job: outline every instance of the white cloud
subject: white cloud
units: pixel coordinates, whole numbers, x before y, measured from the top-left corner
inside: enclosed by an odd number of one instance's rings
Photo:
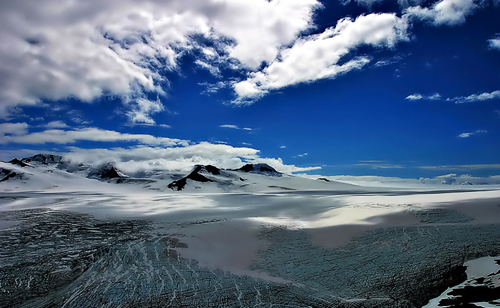
[[[406,186],[410,185],[413,186],[419,186],[423,184],[440,185],[466,185],[470,184],[477,185],[496,185],[500,184],[500,175],[485,177],[476,177],[466,174],[459,175],[452,173],[449,174],[438,176],[431,178],[426,178],[422,177],[418,179],[414,178],[385,177],[377,176],[350,176],[346,175],[338,176],[334,176],[326,177],[329,179],[349,183],[371,186],[399,186],[397,185]],[[320,176],[309,176],[308,177],[316,178]],[[500,168],[500,166],[496,169]]]
[[[254,130],[252,128],[244,127],[240,128],[239,126],[235,125],[227,124],[223,124],[225,125],[221,125],[218,127],[225,128],[229,128],[231,129],[242,130],[250,131]]]
[[[418,6],[409,7],[405,11],[406,15],[430,22],[436,25],[455,25],[464,23],[466,17],[474,12],[479,6],[479,0],[441,0],[432,5],[430,8]]]
[[[467,138],[471,136],[476,134],[487,133],[487,131],[485,130],[477,130],[473,132],[462,133],[456,137],[464,138]]]
[[[259,150],[254,149],[247,147],[235,147],[224,144],[218,144],[202,142],[198,144],[175,147],[161,147],[139,146],[129,148],[97,149],[84,149],[73,147],[70,153],[66,154],[67,157],[78,162],[93,163],[102,163],[111,161],[117,163],[117,168],[131,174],[142,172],[159,171],[189,171],[194,165],[199,164],[206,165],[208,164],[217,166],[221,168],[232,169],[238,168],[247,163],[266,163],[272,166],[278,171],[287,173],[307,171],[320,169],[320,167],[300,167],[284,164],[281,158],[264,158],[259,156]]]
[[[410,95],[405,98],[407,100],[414,100],[412,101],[419,100],[441,100],[441,95],[438,93],[436,93],[432,95],[427,96],[419,93],[415,93],[415,94]]]
[[[298,155],[293,157],[293,158],[304,157],[308,155],[308,153],[302,153],[304,154],[300,154]]]
[[[52,121],[43,126],[45,127],[48,128],[68,128],[69,126],[65,123],[61,121]]]
[[[500,169],[500,164],[471,164],[469,165],[449,165],[427,166],[420,166],[419,168],[423,169],[434,170],[466,170],[470,171],[470,170],[491,169]]]
[[[363,45],[369,45],[375,47],[392,47],[400,41],[408,40],[407,30],[408,26],[407,21],[392,14],[383,13],[379,14],[372,14],[359,16],[354,20],[348,17],[339,20],[336,26],[327,29],[322,33],[305,37],[298,40],[289,48],[283,50],[278,59],[272,62],[261,71],[250,73],[247,79],[234,84],[233,88],[238,98],[232,103],[239,104],[245,104],[250,103],[271,91],[300,83],[335,77],[340,74],[361,68],[370,61],[367,57],[360,57],[342,62],[351,51]]]
[[[207,70],[213,75],[217,77],[220,77],[221,75],[220,69],[210,64],[197,59],[194,63],[200,67]]]
[[[29,133],[27,123],[1,123],[0,128],[0,144],[14,143],[35,145],[48,143],[71,144],[80,141],[113,142],[134,142],[140,144],[124,148],[125,147],[84,149],[76,147],[67,147],[72,151],[65,155],[76,162],[95,163],[116,162],[118,168],[131,173],[154,170],[179,171],[188,171],[196,164],[211,164],[223,168],[238,168],[247,163],[265,163],[269,164],[279,171],[287,173],[321,169],[321,167],[301,167],[285,164],[281,158],[266,158],[259,155],[259,150],[248,147],[234,147],[229,145],[205,142],[194,144],[186,140],[175,139],[142,134],[129,134],[95,128],[89,128],[69,130],[47,130],[39,132]],[[15,151],[0,153],[3,159],[15,158],[21,153],[35,153],[35,151],[19,149]]]
[[[495,37],[497,38],[490,39],[489,38],[488,43],[491,48],[498,49],[500,50],[500,37]]]
[[[359,5],[370,9],[376,4],[381,3],[385,0],[353,0],[354,1]],[[425,1],[426,0],[399,0],[397,1],[400,6],[405,8],[409,6],[419,5]],[[340,2],[345,5],[349,4],[352,0],[345,0],[343,1]]]
[[[422,94],[417,93],[410,95],[405,98],[407,100],[421,100],[425,98],[421,95]]]
[[[287,147],[283,145],[284,146],[280,146],[280,149],[285,149]]]
[[[65,144],[70,144],[79,141],[117,142],[121,141],[126,142],[138,142],[143,144],[154,145],[172,146],[177,145],[187,145],[190,141],[161,137],[157,137],[145,134],[130,134],[96,128],[86,128],[70,130],[52,129],[39,132],[27,133],[27,123],[20,123],[9,125],[6,123],[0,125],[0,132],[4,127],[4,131],[13,135],[4,135],[0,140],[0,144],[14,143],[25,144],[44,144],[48,143]],[[25,128],[21,133],[13,133],[14,127]]]
[[[29,125],[26,123],[1,123],[0,126],[0,138],[1,136],[0,143],[1,143],[4,138],[8,138],[9,137],[5,135],[14,136],[24,135],[28,133],[28,129]]]
[[[486,92],[479,94],[474,94],[467,96],[462,96],[451,98],[446,98],[445,101],[452,101],[458,104],[461,103],[465,103],[483,101],[496,99],[500,99],[500,89],[492,92]],[[442,96],[438,93],[431,95],[423,95],[419,93],[415,93],[404,98],[407,100],[443,100]]]
[[[151,115],[165,110],[164,106],[159,99],[153,101],[146,99],[142,98],[138,98],[128,104],[131,108],[126,114],[132,123],[155,124],[155,122],[152,118]]]
[[[371,161],[373,162],[368,161],[364,161],[366,162],[362,162],[355,165],[358,166],[364,166],[369,167],[372,169],[405,169],[405,166],[401,165],[384,163],[379,163],[376,161]]]
[[[122,97],[126,105],[131,104],[132,111],[127,114],[132,121],[151,123],[149,114],[161,111],[160,105],[153,102],[146,106],[137,99],[145,99],[145,92],[165,93],[160,87],[169,83],[157,72],[161,70],[176,70],[178,60],[184,53],[200,46],[196,41],[196,35],[220,42],[218,48],[229,58],[250,69],[256,69],[264,61],[269,63],[274,61],[281,47],[291,44],[300,33],[314,26],[312,20],[313,12],[322,5],[316,0],[296,0],[278,1],[256,0],[205,0],[164,1],[148,0],[140,1],[130,0],[84,1],[62,0],[16,1],[0,1],[0,106],[0,117],[6,118],[14,107],[20,105],[36,105],[41,99],[56,100],[72,97],[89,102],[105,94],[110,94]],[[215,51],[205,47],[203,54],[208,57],[217,57]]]
[[[500,90],[497,90],[490,93],[486,92],[479,94],[474,94],[464,97],[447,98],[448,101],[453,101],[456,103],[465,103],[483,101],[495,99],[500,99]]]

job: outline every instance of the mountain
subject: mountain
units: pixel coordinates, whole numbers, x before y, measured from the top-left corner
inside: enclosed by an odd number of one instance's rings
[[[247,164],[242,167],[238,169],[234,169],[237,171],[240,171],[248,173],[253,173],[269,175],[276,176],[281,176],[282,174],[274,169],[274,168],[267,164]]]
[[[188,174],[182,174],[161,170],[138,172],[128,174],[118,169],[113,162],[92,164],[78,163],[60,155],[44,154],[38,154],[30,157],[12,160],[8,163],[0,163],[0,182],[13,182],[8,189],[31,189],[40,190],[65,187],[71,185],[80,189],[95,189],[96,185],[101,185],[102,189],[115,189],[110,186],[102,186],[105,183],[116,187],[120,184],[126,184],[129,189],[143,189],[167,192],[200,193],[242,192],[247,193],[270,191],[286,191],[314,189],[319,190],[325,189],[329,190],[352,189],[357,186],[331,181],[317,181],[298,176],[281,173],[268,164],[247,164],[237,169],[222,169],[212,165],[196,165]]]

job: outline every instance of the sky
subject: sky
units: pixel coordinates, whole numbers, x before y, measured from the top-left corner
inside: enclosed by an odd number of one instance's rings
[[[247,162],[268,163],[281,171],[328,175],[377,176],[413,178],[460,174],[482,177],[500,175],[500,1],[450,0],[433,1],[411,0],[391,1],[387,0],[329,1],[307,0],[109,0],[103,1],[41,0],[37,1],[19,0],[0,2],[0,159],[18,158],[41,152],[62,153],[74,160],[97,163],[108,161],[126,163],[130,170],[188,170],[195,164],[212,164],[225,168],[236,168]]]

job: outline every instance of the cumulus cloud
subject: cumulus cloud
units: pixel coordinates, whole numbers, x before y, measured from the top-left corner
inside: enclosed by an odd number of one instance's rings
[[[410,95],[405,98],[407,100],[413,100],[411,101],[420,100],[439,100],[441,99],[441,95],[438,93],[436,93],[432,95],[424,95],[417,93]]]
[[[476,0],[442,0],[435,3],[429,8],[428,7],[414,6],[410,7],[405,10],[405,14],[414,18],[431,22],[432,23],[437,26],[442,25],[450,25],[450,26],[464,23],[466,19],[466,16],[471,15],[479,6],[480,1]]]
[[[254,129],[246,127],[242,127],[242,128],[236,125],[226,124],[218,126],[222,128],[226,128],[240,130],[252,131]]]
[[[361,68],[371,61],[366,57],[358,57],[350,60],[345,58],[350,52],[361,46],[366,45],[377,47],[393,47],[400,41],[408,40],[407,30],[408,24],[406,20],[398,17],[394,14],[383,13],[377,14],[372,14],[359,16],[354,20],[348,17],[339,20],[335,27],[328,28],[322,33],[305,37],[298,40],[289,48],[283,49],[278,58],[262,70],[250,73],[247,79],[233,84],[233,88],[238,98],[232,102],[238,104],[248,104],[261,97],[270,91],[297,84],[328,78],[334,78],[340,74]]]
[[[178,60],[184,53],[199,47],[195,37],[202,36],[210,40],[219,40],[219,47],[225,55],[249,69],[256,69],[263,62],[273,62],[281,47],[291,44],[301,32],[313,27],[312,17],[314,10],[322,6],[317,0],[268,1],[264,0],[213,0],[155,1],[116,0],[102,1],[42,0],[36,1],[21,0],[0,2],[0,39],[3,43],[0,47],[0,117],[6,118],[14,107],[20,105],[36,105],[41,99],[56,100],[72,97],[89,102],[103,95],[110,94],[122,97],[125,104],[130,103],[132,111],[127,114],[133,122],[152,122],[148,114],[162,111],[160,104],[153,102],[145,103],[146,92],[164,93],[162,86],[169,83],[158,71],[177,69]]]
[[[479,94],[473,94],[468,96],[464,96],[452,98],[448,98],[447,100],[449,101],[453,101],[456,103],[463,103],[476,102],[490,100],[496,99],[500,99],[500,90],[495,90],[497,91],[489,92],[491,93],[486,92]]]
[[[489,39],[488,42],[490,48],[499,49],[500,51],[500,37],[496,37],[492,39]]]
[[[1,123],[0,126],[0,144],[5,138],[9,138],[11,136],[18,136],[27,134],[29,125],[26,123]]]
[[[259,150],[247,147],[234,147],[229,145],[201,142],[201,143],[175,147],[154,147],[141,145],[129,148],[98,149],[85,149],[74,147],[71,148],[71,152],[64,155],[73,161],[96,164],[108,162],[115,162],[118,168],[129,174],[133,174],[156,171],[180,171],[185,172],[190,170],[194,165],[199,164],[205,165],[209,164],[228,169],[233,169],[238,168],[247,163],[266,163],[272,166],[277,170],[285,173],[300,172],[320,169],[320,167],[299,167],[283,163],[282,158],[267,158],[259,156]]]
[[[129,134],[95,128],[88,128],[68,130],[62,130],[54,129],[29,133],[27,123],[1,123],[0,128],[0,144],[14,143],[35,145],[39,144],[52,143],[68,145],[81,141],[110,142],[115,143],[120,142],[117,147],[105,149],[101,148],[85,149],[69,146],[70,153],[62,153],[73,161],[96,164],[111,162],[117,163],[117,167],[129,173],[142,172],[147,172],[155,170],[172,171],[187,171],[197,164],[210,164],[225,168],[238,168],[247,163],[265,163],[269,164],[278,170],[285,173],[300,172],[321,169],[321,167],[301,167],[285,164],[281,158],[266,158],[259,155],[259,150],[248,147],[234,147],[230,145],[205,142],[194,144],[187,140],[175,139],[142,134]],[[35,150],[18,150],[10,152],[6,151],[0,155],[4,159],[18,157],[19,153],[35,153]],[[123,147],[123,142],[139,143],[128,147]]]

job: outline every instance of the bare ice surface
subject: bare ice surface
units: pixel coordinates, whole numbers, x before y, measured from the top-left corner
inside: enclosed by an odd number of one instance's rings
[[[0,183],[0,307],[232,307],[236,306],[249,307],[422,307],[448,291],[460,293],[455,286],[466,286],[466,297],[477,306],[496,305],[490,294],[498,285],[496,257],[487,257],[500,255],[500,191],[487,186],[482,190],[457,187],[451,189],[372,188],[286,176],[246,175],[240,186],[210,183],[200,189],[188,183],[186,191],[174,192],[166,188],[168,181],[115,183],[90,179],[58,170],[43,172],[37,169],[22,170],[31,173],[30,178]],[[484,299],[470,298],[470,287],[487,295]],[[458,296],[445,295],[452,305]]]

